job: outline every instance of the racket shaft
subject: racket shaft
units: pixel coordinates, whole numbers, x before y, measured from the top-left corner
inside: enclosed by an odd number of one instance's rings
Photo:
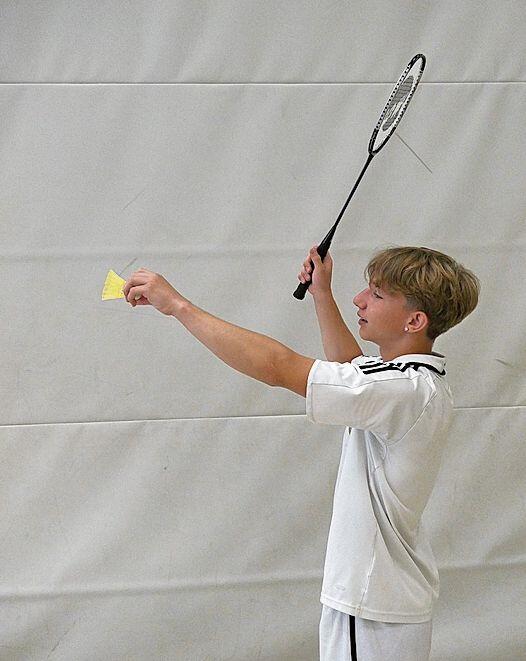
[[[334,224],[322,241],[318,247],[318,253],[323,261],[328,251],[337,227],[349,203],[361,180],[374,155],[370,152],[368,158],[350,193],[337,218]],[[306,283],[300,283],[293,294],[293,296],[299,300],[303,300],[308,289],[312,281],[312,276],[314,269],[314,265],[311,259],[310,261],[311,271],[311,279]]]

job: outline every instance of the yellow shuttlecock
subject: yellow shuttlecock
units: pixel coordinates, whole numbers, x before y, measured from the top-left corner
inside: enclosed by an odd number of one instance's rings
[[[112,270],[109,270],[102,291],[102,300],[107,300],[125,298],[122,290],[126,282],[125,280]],[[135,300],[141,299],[140,295],[136,295]]]

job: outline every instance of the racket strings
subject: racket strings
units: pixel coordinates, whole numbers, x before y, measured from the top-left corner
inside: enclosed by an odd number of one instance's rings
[[[382,125],[382,130],[387,131],[395,121],[403,108],[405,102],[413,87],[413,83],[414,81],[413,76],[408,76],[402,83],[396,92],[391,102],[386,109],[386,116]]]
[[[412,59],[397,82],[381,114],[376,127],[371,138],[369,148],[370,153],[376,154],[385,144],[396,128],[406,110],[419,82],[423,72],[425,64],[425,56],[419,54]]]

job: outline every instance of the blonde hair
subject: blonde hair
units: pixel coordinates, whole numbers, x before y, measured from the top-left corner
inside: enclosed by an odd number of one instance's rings
[[[480,291],[480,282],[476,275],[447,255],[432,249],[423,247],[392,247],[381,250],[373,255],[364,272],[365,277],[371,282],[389,292],[401,292],[406,298],[409,309],[424,311],[430,321],[426,330],[428,338],[433,340],[438,336],[458,324],[474,310],[477,304]]]

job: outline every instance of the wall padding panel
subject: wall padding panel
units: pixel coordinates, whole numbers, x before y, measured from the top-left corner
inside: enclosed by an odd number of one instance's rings
[[[342,429],[308,424],[303,398],[282,389],[267,387],[226,367],[174,320],[149,309],[100,299],[103,282],[110,267],[126,278],[140,266],[163,274],[182,294],[212,314],[277,339],[306,356],[324,358],[311,296],[301,303],[292,298],[301,262],[334,221],[366,158],[369,135],[402,67],[418,51],[429,58],[424,78],[397,132],[418,158],[395,136],[370,166],[333,243],[335,295],[351,330],[358,331],[352,297],[364,286],[363,270],[374,249],[390,245],[425,245],[449,253],[477,273],[483,285],[479,307],[467,320],[438,339],[434,349],[444,354],[455,401],[454,422],[437,484],[424,514],[443,581],[433,627],[432,661],[477,661],[524,658],[526,646],[520,601],[524,593],[526,353],[520,330],[526,326],[523,115],[525,88],[526,5],[520,0],[452,2],[325,1],[71,2],[34,3],[6,0],[0,4],[0,275],[2,282],[0,413],[1,498],[0,661],[161,661],[316,661],[318,652],[319,595]],[[378,348],[365,342],[364,353],[375,354]]]

